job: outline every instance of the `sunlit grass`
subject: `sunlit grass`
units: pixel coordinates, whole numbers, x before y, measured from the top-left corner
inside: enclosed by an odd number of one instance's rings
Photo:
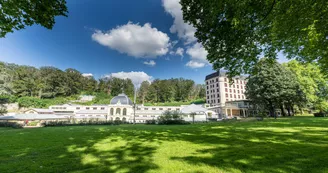
[[[225,122],[210,124],[183,125],[175,126],[137,125],[103,126],[91,126],[59,127],[32,129],[22,129],[0,128],[0,172],[113,172],[165,172],[169,173],[174,172],[272,172],[328,172],[328,118],[300,117],[293,118],[267,119],[263,121]]]

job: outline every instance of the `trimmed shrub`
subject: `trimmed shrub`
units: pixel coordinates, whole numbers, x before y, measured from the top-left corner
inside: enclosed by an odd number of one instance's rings
[[[154,120],[147,120],[146,119],[145,124],[149,124],[147,125],[152,124],[156,124],[156,120],[152,119]]]
[[[162,115],[158,117],[158,124],[162,125],[179,124],[191,124],[183,120],[182,115],[177,111],[165,111]]]
[[[16,122],[0,122],[0,127],[6,127],[19,128],[23,128],[23,125]]]
[[[115,124],[111,121],[81,121],[77,122],[63,121],[46,121],[41,124],[41,125],[46,127],[63,126],[73,126],[90,125],[112,125]]]
[[[317,113],[314,113],[314,117],[325,117],[326,116],[325,113],[321,112]]]

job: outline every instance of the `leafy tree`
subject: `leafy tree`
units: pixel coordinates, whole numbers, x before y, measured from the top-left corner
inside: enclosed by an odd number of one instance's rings
[[[78,94],[82,89],[82,85],[83,77],[81,73],[78,70],[70,68],[68,69],[65,70],[65,71],[67,78],[66,84],[68,88],[66,95],[71,95]]]
[[[116,96],[124,92],[125,94],[131,98],[134,96],[134,86],[131,80],[129,79],[123,79],[112,77],[109,82],[110,86],[111,94],[112,96]]]
[[[285,104],[291,108],[295,103],[295,98],[299,97],[299,86],[298,82],[294,79],[296,77],[292,75],[291,76],[291,72],[287,70],[281,65],[277,62],[263,57],[255,67],[253,70],[252,76],[251,74],[246,85],[246,97],[256,104],[267,109],[271,117],[276,117],[275,110]]]
[[[295,57],[299,60],[309,62],[316,61],[324,71],[328,72],[328,55],[327,51],[328,45],[327,33],[328,17],[328,1],[324,0],[311,1],[305,0],[289,1],[267,0],[245,0],[241,1],[237,0],[181,0],[183,15],[184,20],[194,26],[197,30],[195,35],[208,52],[207,58],[213,65],[214,69],[219,69],[224,68],[229,71],[229,76],[235,76],[242,73],[249,74],[253,66],[255,65],[262,53],[269,58],[274,59],[279,51],[283,51],[289,59]]]
[[[34,24],[38,24],[48,29],[52,29],[55,23],[55,16],[67,16],[68,10],[67,12],[66,1],[64,0],[55,0],[45,1],[29,0],[31,1],[23,0],[0,0],[0,23],[1,21],[0,28],[0,38],[5,36],[7,33],[12,32],[16,30],[24,29],[26,26],[30,26]]]
[[[292,71],[300,85],[300,88],[305,95],[306,103],[305,107],[317,109],[323,111],[323,110],[327,110],[328,107],[326,107],[328,98],[328,80],[325,76],[320,70],[319,66],[313,63],[302,63],[295,60],[293,60],[286,63],[284,65],[285,67]]]
[[[138,94],[138,100],[140,100],[143,105],[145,101],[145,99],[146,97],[149,89],[150,83],[147,81],[143,81],[140,86]]]

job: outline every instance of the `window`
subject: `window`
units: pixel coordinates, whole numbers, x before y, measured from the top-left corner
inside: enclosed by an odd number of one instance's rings
[[[176,108],[176,110],[180,110],[180,108]]]
[[[125,108],[123,108],[123,115],[127,115],[127,109]]]
[[[137,110],[141,110],[141,108],[137,108]]]
[[[151,117],[155,117],[155,115],[151,115]]]
[[[233,98],[232,95],[233,94],[230,94],[230,98]]]
[[[209,94],[209,91],[207,91],[207,94]]]
[[[218,82],[218,78],[216,78],[216,82]]]
[[[239,85],[237,85],[237,88],[239,88]]]
[[[121,113],[121,109],[119,108],[116,109],[116,114],[120,115]]]
[[[147,115],[143,115],[143,117],[147,117]]]
[[[226,101],[229,101],[229,99],[226,99]]]
[[[227,87],[227,83],[225,83],[224,86]]]
[[[227,95],[226,93],[226,97],[229,97],[228,93]]]
[[[209,96],[207,96],[207,99],[209,99]],[[162,110],[162,108],[159,109]]]
[[[239,90],[237,90],[238,94],[240,93]]]
[[[236,90],[234,88],[234,93],[236,93]]]
[[[84,115],[79,115],[82,116],[86,116]]]
[[[234,95],[234,98],[236,98],[236,95]]]
[[[229,89],[225,88],[225,92],[228,92],[228,90]]]
[[[97,110],[97,108],[95,107],[93,107],[93,110]]]
[[[110,115],[114,115],[114,109],[112,107],[110,110]]]
[[[229,89],[230,94],[232,91],[232,89]]]
[[[242,94],[242,99],[244,99],[244,96]]]
[[[208,86],[208,81],[206,83]]]
[[[98,117],[102,115],[96,115]]]
[[[227,82],[227,78],[224,78],[224,81]]]
[[[152,108],[152,110],[156,110],[156,108]]]
[[[240,95],[238,95],[239,100],[240,99]]]
[[[81,107],[76,107],[76,110],[79,110],[80,108]]]
[[[207,88],[208,89],[209,89],[208,85]]]
[[[217,82],[216,86],[219,87],[219,84]]]
[[[218,98],[218,103],[220,103],[220,100]]]
[[[92,117],[92,115],[87,115],[90,117]]]
[[[148,110],[148,108],[144,108],[144,110]]]
[[[104,110],[106,108],[102,107],[101,106],[101,110]]]
[[[87,107],[85,108],[88,110],[91,108]]]
[[[168,110],[171,110],[171,108],[168,108]]]
[[[246,86],[244,86],[244,89],[246,89]]]
[[[217,93],[217,97],[220,97],[219,93],[218,95]]]
[[[135,115],[135,117],[139,117],[139,115]]]
[[[233,85],[233,88],[235,88],[235,85]]]
[[[217,89],[217,92],[219,92],[219,89]]]

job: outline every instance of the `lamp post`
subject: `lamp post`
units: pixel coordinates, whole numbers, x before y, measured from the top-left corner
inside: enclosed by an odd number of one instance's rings
[[[133,104],[134,115],[133,120],[133,124],[136,124],[135,117],[135,115],[136,103]]]

